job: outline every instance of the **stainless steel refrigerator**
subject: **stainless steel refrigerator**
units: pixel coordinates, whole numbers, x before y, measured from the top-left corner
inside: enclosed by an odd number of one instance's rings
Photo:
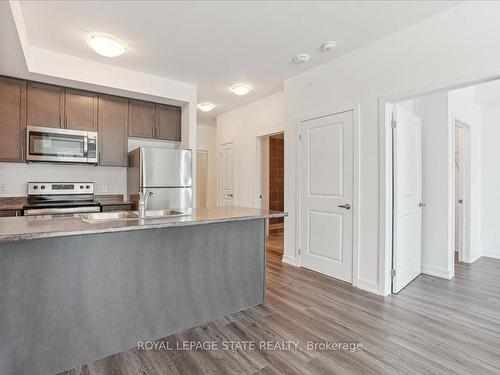
[[[138,193],[140,189],[146,190],[148,196],[147,209],[159,209],[176,208],[183,209],[192,207],[192,154],[190,150],[169,149],[149,147],[140,147],[130,152],[129,151],[128,172],[128,191],[129,199],[136,203],[138,199]]]

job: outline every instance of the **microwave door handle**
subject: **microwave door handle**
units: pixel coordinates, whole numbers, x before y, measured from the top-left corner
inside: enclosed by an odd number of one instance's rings
[[[84,153],[84,157],[87,157],[88,155],[88,136],[84,136],[84,150],[83,148]]]

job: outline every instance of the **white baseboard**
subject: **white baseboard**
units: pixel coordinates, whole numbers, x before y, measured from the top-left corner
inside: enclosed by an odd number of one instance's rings
[[[282,258],[282,262],[293,266],[298,266],[296,258],[289,255],[285,255],[285,253]]]
[[[500,259],[500,250],[496,249],[498,250],[482,250],[482,256],[487,257],[489,258]]]
[[[464,262],[469,263],[473,263],[478,260],[482,256],[482,252],[478,252],[480,253],[477,253],[473,255],[471,255],[471,257],[470,261],[466,262],[464,258]]]
[[[451,279],[453,276],[453,271],[450,269],[445,269],[433,267],[425,265],[422,265],[421,269],[421,273],[433,276],[447,279]]]
[[[357,282],[356,283],[356,287],[363,290],[376,294],[381,295],[385,295],[380,291],[378,283],[361,279],[358,278]]]

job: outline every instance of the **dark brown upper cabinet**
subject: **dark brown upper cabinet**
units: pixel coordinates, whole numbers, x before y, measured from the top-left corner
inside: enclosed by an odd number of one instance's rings
[[[136,100],[129,100],[129,136],[134,137],[150,138],[168,140],[181,141],[181,108],[167,105],[159,104]]]
[[[96,93],[68,88],[65,91],[65,110],[64,127],[70,129],[86,131],[97,131],[98,101],[98,94]]]
[[[25,140],[24,136],[26,124],[26,81],[4,77],[0,77],[0,161],[11,162],[24,161],[24,155],[23,148]]]
[[[29,82],[27,88],[27,125],[30,126],[57,127],[55,128],[63,127],[64,109],[64,96],[65,88],[57,86],[49,85],[33,82]]]
[[[128,99],[101,94],[99,97],[99,116],[98,125],[100,158],[99,165],[108,166],[127,166],[128,120]]]
[[[156,104],[156,130],[155,134],[158,139],[181,141],[181,108],[167,105]]]
[[[0,76],[0,161],[16,162],[25,160],[24,149],[26,142],[26,126],[33,126],[63,128],[86,131],[97,131],[99,135],[99,145],[100,165],[113,166],[126,166],[128,137],[136,137],[177,141],[181,141],[181,108],[168,105],[107,95],[76,89]]]
[[[129,130],[128,135],[132,137],[154,138],[155,134],[155,104],[148,102],[136,100],[129,100],[129,122],[128,126]]]

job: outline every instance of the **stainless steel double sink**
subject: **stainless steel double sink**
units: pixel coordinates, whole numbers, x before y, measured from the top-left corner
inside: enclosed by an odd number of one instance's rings
[[[116,212],[106,212],[90,213],[80,214],[80,218],[84,221],[89,222],[97,222],[117,220],[125,220],[138,219],[139,217],[137,211],[118,211]],[[189,215],[189,213],[170,209],[166,209],[162,210],[147,210],[145,214],[145,219],[156,219],[174,217],[184,216]]]

